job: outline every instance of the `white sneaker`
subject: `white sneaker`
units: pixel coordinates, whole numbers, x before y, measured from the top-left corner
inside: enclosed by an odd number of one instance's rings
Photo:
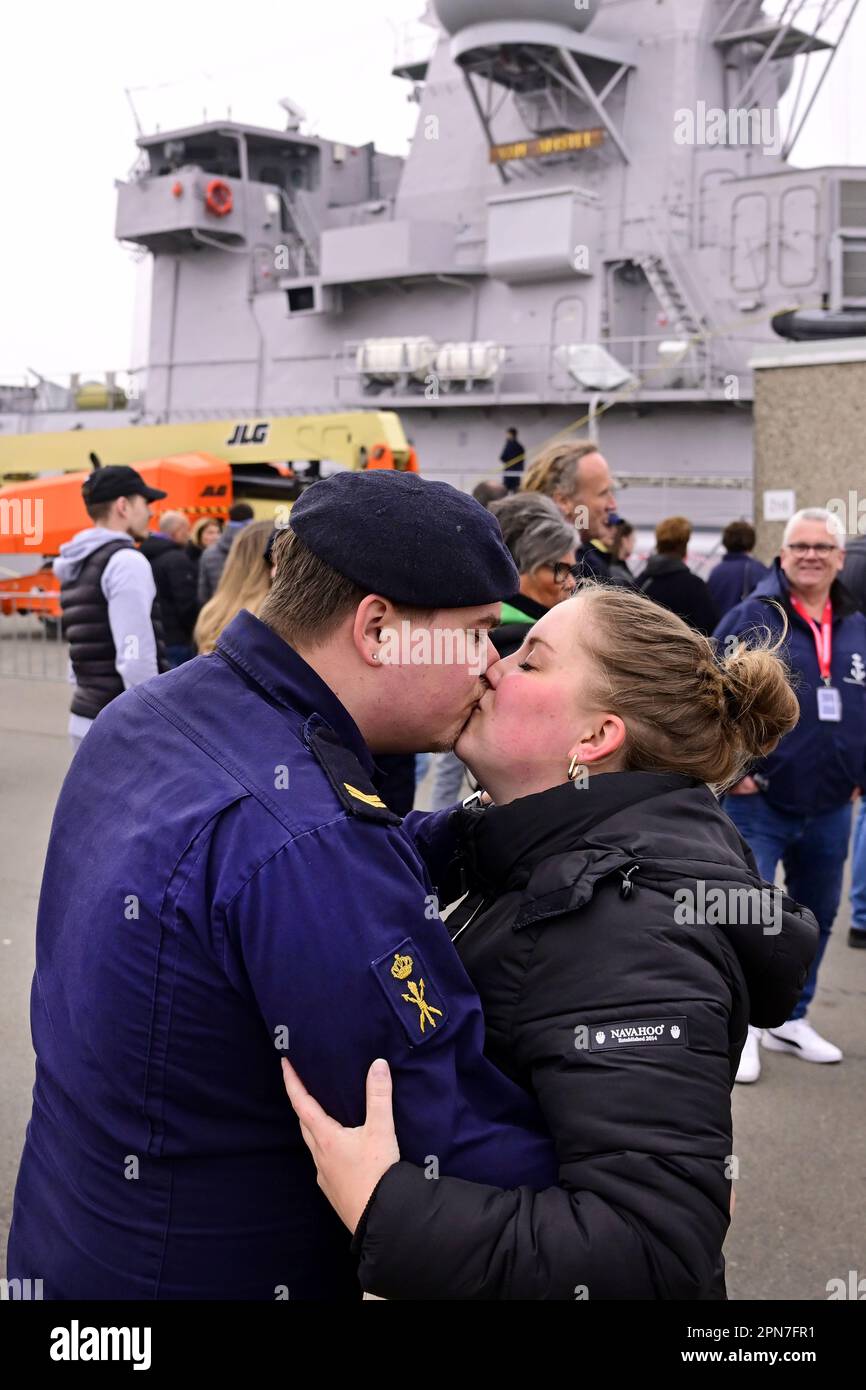
[[[740,1060],[735,1080],[737,1083],[746,1084],[753,1083],[759,1079],[761,1072],[761,1061],[759,1047],[759,1042],[761,1030],[749,1025],[747,1037]]]
[[[764,1030],[762,1040],[763,1046],[769,1050],[789,1053],[797,1056],[801,1059],[815,1063],[838,1063],[844,1058],[841,1049],[819,1035],[809,1022],[804,1018],[796,1020],[789,1020],[778,1028]]]

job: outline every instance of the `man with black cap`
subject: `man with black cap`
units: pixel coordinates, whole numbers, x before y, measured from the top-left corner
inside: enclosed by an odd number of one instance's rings
[[[136,470],[123,466],[98,467],[82,486],[82,497],[92,524],[62,545],[53,569],[61,585],[61,608],[75,686],[68,729],[76,749],[101,710],[125,690],[143,682],[167,668],[162,644],[155,583],[150,564],[133,544],[148,537],[149,503],[167,497],[165,492],[148,486]]]
[[[243,610],[222,634],[214,651],[127,693],[102,713],[74,761],[58,801],[40,901],[32,1024],[38,1062],[33,1111],[18,1179],[9,1245],[9,1277],[42,1277],[46,1299],[359,1299],[350,1236],[323,1198],[295,1117],[285,1104],[279,1057],[287,1055],[329,1112],[347,1126],[364,1123],[364,1080],[373,1058],[385,1057],[394,1073],[397,1123],[403,1156],[438,1174],[539,1188],[555,1181],[555,1158],[534,1099],[486,1059],[481,1007],[439,917],[437,886],[454,849],[447,812],[398,818],[380,797],[373,755],[450,748],[486,689],[484,673],[495,656],[487,634],[519,579],[494,518],[474,500],[447,485],[400,472],[341,473],[307,490],[274,548],[275,579],[259,618]]]

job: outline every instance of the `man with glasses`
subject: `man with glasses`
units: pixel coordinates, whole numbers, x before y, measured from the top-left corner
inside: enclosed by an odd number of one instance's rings
[[[780,554],[767,578],[720,622],[713,636],[723,649],[737,639],[759,640],[767,628],[776,640],[782,633],[786,614],[788,628],[782,653],[790,667],[801,710],[799,723],[771,755],[759,761],[725,798],[725,809],[754,853],[762,877],[772,884],[779,861],[783,863],[787,893],[813,910],[821,930],[819,949],[791,1018],[780,1027],[762,1032],[763,1047],[819,1064],[842,1061],[841,1049],[818,1034],[805,1017],[815,993],[818,970],[839,904],[851,825],[852,803],[866,783],[866,620],[838,579],[844,560],[844,535],[839,519],[825,509],[811,508],[797,512],[786,525]],[[736,1080],[750,1083],[760,1076],[759,1031],[751,1028]]]

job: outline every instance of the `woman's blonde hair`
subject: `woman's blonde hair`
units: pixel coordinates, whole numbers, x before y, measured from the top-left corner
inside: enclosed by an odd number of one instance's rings
[[[739,640],[733,650],[718,657],[712,643],[673,613],[640,594],[618,586],[587,584],[570,601],[586,604],[589,620],[581,632],[581,643],[591,657],[594,670],[589,679],[588,699],[622,718],[626,726],[625,770],[683,773],[722,789],[738,781],[750,760],[769,753],[799,720],[799,705],[778,652],[786,633],[773,645],[768,631],[747,646]]]
[[[539,453],[525,473],[521,491],[539,492],[551,497],[559,495],[570,499],[579,489],[579,468],[581,460],[589,455],[599,452],[599,444],[594,440],[560,442],[550,445]]]
[[[199,654],[212,651],[221,632],[243,608],[257,615],[270,589],[270,569],[265,559],[265,551],[268,539],[273,529],[272,522],[262,521],[249,523],[235,537],[230,550],[216,591],[211,599],[201,609],[194,632],[194,640]]]

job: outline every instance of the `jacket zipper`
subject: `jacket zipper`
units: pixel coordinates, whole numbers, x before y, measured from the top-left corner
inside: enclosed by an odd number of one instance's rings
[[[462,925],[451,939],[453,945],[461,935],[472,922],[481,910],[486,904],[486,899],[482,898],[480,902],[468,920]]]

